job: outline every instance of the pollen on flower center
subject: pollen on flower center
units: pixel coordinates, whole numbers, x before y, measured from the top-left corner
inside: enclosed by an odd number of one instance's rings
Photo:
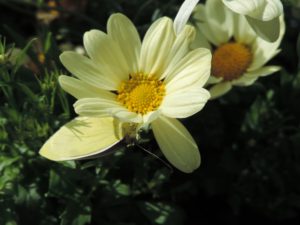
[[[222,80],[228,81],[239,78],[241,76],[242,76],[252,62],[252,54],[250,50],[246,45],[239,43],[231,42],[233,43],[227,43],[220,46],[214,51],[212,59],[212,75],[216,77],[220,77],[224,79]]]
[[[143,115],[149,112],[156,110],[160,105],[165,95],[165,86],[163,82],[152,76],[149,76],[143,73],[139,73],[131,76],[129,80],[122,82],[120,87],[118,91],[118,95],[117,97],[118,101],[122,103],[129,111],[141,114]]]

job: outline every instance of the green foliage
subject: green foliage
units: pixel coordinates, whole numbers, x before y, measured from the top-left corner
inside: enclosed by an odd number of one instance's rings
[[[70,225],[102,224],[106,225],[142,225],[161,224],[168,225],[199,224],[250,224],[261,222],[272,224],[298,224],[300,207],[300,132],[299,108],[300,88],[300,16],[299,1],[284,0],[287,32],[282,45],[282,52],[274,59],[274,63],[282,66],[282,71],[260,80],[254,85],[246,88],[235,88],[232,92],[218,100],[209,102],[203,111],[196,115],[183,121],[197,141],[202,155],[202,166],[195,172],[189,175],[171,171],[162,163],[136,146],[127,147],[122,144],[116,147],[113,153],[102,158],[58,163],[49,161],[39,156],[38,152],[43,143],[62,125],[75,116],[72,106],[74,99],[61,90],[57,81],[58,75],[67,73],[59,61],[60,52],[67,49],[74,49],[81,44],[84,31],[93,28],[105,29],[107,18],[111,13],[120,11],[126,14],[136,23],[141,34],[145,32],[151,22],[162,15],[174,16],[181,1],[172,1],[152,0],[144,1],[106,0],[102,1],[90,0],[85,7],[73,11],[69,8],[58,8],[62,16],[48,23],[36,20],[36,12],[47,9],[46,1],[0,0],[1,35],[0,48],[0,225],[49,225],[53,224]],[[157,145],[153,139],[149,138],[142,145],[148,150],[162,157]],[[19,49],[14,58],[10,57],[13,49]]]

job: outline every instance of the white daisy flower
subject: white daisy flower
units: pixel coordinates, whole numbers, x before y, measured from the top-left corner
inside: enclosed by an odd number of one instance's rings
[[[285,30],[285,26],[282,16],[280,22],[280,37],[274,42],[270,43],[259,37],[251,28],[244,17],[233,12],[226,8],[220,0],[207,0],[205,5],[199,4],[196,8],[193,17],[196,22],[197,35],[192,47],[206,47],[211,49],[213,55],[212,60],[212,69],[211,76],[207,84],[210,87],[211,99],[218,97],[228,92],[234,85],[239,86],[247,86],[252,84],[261,76],[265,76],[273,73],[279,70],[280,66],[264,66],[267,62],[280,52],[279,46],[283,37]]]
[[[66,125],[50,138],[41,149],[40,154],[52,160],[63,160],[80,158],[93,155],[108,149],[113,145],[126,136],[132,136],[132,132],[150,126],[159,145],[164,155],[175,167],[184,172],[188,173],[200,166],[200,155],[197,145],[185,127],[176,118],[186,118],[200,111],[204,106],[210,96],[209,92],[203,88],[209,77],[211,69],[211,54],[209,50],[200,48],[190,51],[189,47],[195,36],[194,28],[188,25],[176,36],[172,20],[166,17],[159,19],[153,23],[147,32],[142,43],[135,27],[129,19],[121,14],[114,14],[108,19],[107,34],[98,30],[92,30],[84,34],[84,46],[88,56],[83,56],[74,52],[64,52],[60,57],[62,63],[76,78],[63,75],[59,77],[59,82],[63,89],[78,99],[74,105],[75,112],[81,116]]]
[[[250,25],[259,36],[267,41],[272,42],[276,41],[280,34],[280,17],[283,13],[283,6],[280,0],[222,0],[225,5],[234,12],[241,15],[244,15]]]

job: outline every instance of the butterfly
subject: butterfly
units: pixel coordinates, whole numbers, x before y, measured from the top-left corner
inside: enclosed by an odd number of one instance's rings
[[[63,126],[47,140],[38,153],[44,157],[54,161],[60,161],[80,159],[85,159],[96,156],[100,156],[108,154],[113,149],[113,147],[124,139],[125,135],[122,129],[122,124],[113,118],[109,117],[100,118],[96,117],[77,117]]]

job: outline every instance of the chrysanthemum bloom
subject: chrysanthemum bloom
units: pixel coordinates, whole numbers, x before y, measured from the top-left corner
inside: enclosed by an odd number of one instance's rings
[[[264,65],[280,51],[279,46],[283,36],[285,28],[283,17],[280,21],[280,28],[281,32],[279,38],[274,42],[270,43],[261,38],[252,30],[243,16],[234,13],[225,7],[223,3],[219,0],[207,0],[205,7],[202,3],[196,7],[193,17],[196,22],[197,33],[193,47],[206,47],[212,50],[212,69],[211,76],[206,86],[210,87],[211,99],[221,96],[230,90],[234,85],[239,86],[247,86],[252,84],[261,76],[265,76],[274,73],[281,68],[277,66],[266,66]]]
[[[76,112],[80,116],[62,128],[48,140],[42,148],[40,154],[52,160],[62,160],[79,158],[96,154],[107,149],[125,136],[132,136],[137,130],[151,126],[157,142],[166,158],[179,170],[189,173],[196,169],[200,164],[200,155],[197,145],[187,130],[176,118],[185,118],[194,114],[201,110],[211,95],[203,87],[209,77],[211,69],[211,54],[209,50],[200,48],[190,51],[189,45],[193,40],[195,35],[194,28],[187,25],[181,33],[175,35],[172,19],[162,18],[153,23],[147,32],[142,43],[136,29],[129,19],[121,14],[114,14],[108,19],[107,34],[98,30],[92,30],[84,34],[84,44],[88,57],[83,56],[74,52],[64,52],[60,57],[62,64],[79,79],[63,75],[59,77],[59,82],[63,89],[78,99],[74,106]]]
[[[280,0],[222,0],[225,5],[234,12],[241,15],[244,15],[247,20],[249,24],[261,38],[265,39],[266,41],[273,42],[277,40],[280,34],[280,16],[283,12],[283,8],[282,4]]]

